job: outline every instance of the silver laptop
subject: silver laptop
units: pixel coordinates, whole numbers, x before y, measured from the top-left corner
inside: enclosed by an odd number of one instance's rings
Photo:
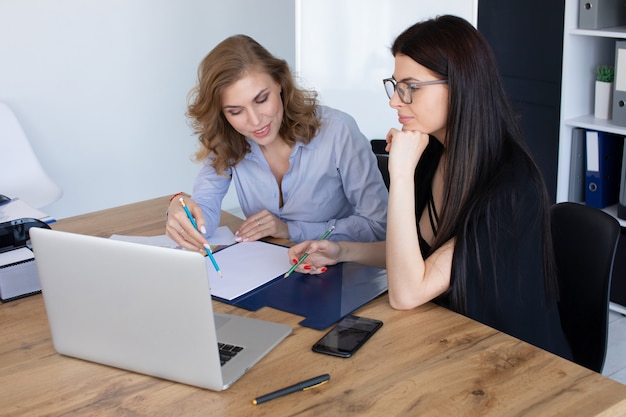
[[[287,325],[213,312],[205,259],[198,253],[32,227],[30,234],[54,346],[58,353],[212,390],[225,390],[287,336],[292,330]],[[217,344],[223,344],[228,352],[220,356]]]

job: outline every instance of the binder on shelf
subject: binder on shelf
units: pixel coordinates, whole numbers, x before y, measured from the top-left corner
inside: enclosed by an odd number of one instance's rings
[[[626,126],[626,41],[616,41],[615,54],[615,66],[614,87],[612,103],[612,123],[616,125]]]
[[[625,137],[611,133],[588,130],[586,132],[586,176],[585,203],[590,206],[601,209],[610,205],[617,203],[619,196],[619,191],[622,157]]]
[[[620,190],[617,210],[617,214],[618,218],[622,219],[626,219],[626,146],[624,146],[622,157],[622,164],[620,180]]]
[[[578,27],[581,29],[598,29],[618,26],[626,24],[626,8],[623,0],[579,0],[579,22]]]
[[[586,175],[585,168],[585,129],[581,128],[572,128],[572,136],[570,162],[569,190],[568,195],[568,200],[574,202],[585,202],[585,179]]]

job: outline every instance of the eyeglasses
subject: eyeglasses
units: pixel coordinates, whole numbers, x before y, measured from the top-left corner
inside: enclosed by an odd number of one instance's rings
[[[444,79],[442,80],[436,80],[413,83],[400,82],[396,82],[393,78],[383,79],[384,87],[389,99],[391,99],[396,91],[401,101],[406,104],[412,104],[412,92],[422,86],[428,85],[439,84],[446,84],[448,81]]]

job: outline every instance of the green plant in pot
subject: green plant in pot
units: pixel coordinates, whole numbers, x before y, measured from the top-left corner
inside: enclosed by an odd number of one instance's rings
[[[598,81],[612,83],[614,80],[614,68],[611,66],[606,65],[602,65],[597,67],[596,76],[596,80]]]
[[[609,119],[611,114],[612,96],[613,91],[614,71],[613,66],[605,65],[601,65],[597,67],[596,74],[594,108],[594,117],[601,119]]]

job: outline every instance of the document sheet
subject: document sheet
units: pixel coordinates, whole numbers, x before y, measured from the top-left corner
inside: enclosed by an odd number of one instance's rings
[[[208,276],[212,296],[228,301],[231,301],[275,279],[284,275],[291,266],[287,253],[289,248],[261,241],[234,243],[234,234],[225,226],[220,226],[211,236],[207,237],[214,253],[214,257],[224,277],[219,276],[211,262],[209,257],[206,257]],[[171,239],[165,235],[146,237],[142,236],[112,235],[111,239],[172,248],[181,248]]]
[[[221,270],[223,277],[219,276],[207,257],[207,264],[211,293],[215,297],[230,301],[262,286],[278,277],[282,278],[291,265],[287,252],[289,248],[261,241],[236,243],[213,254]]]

